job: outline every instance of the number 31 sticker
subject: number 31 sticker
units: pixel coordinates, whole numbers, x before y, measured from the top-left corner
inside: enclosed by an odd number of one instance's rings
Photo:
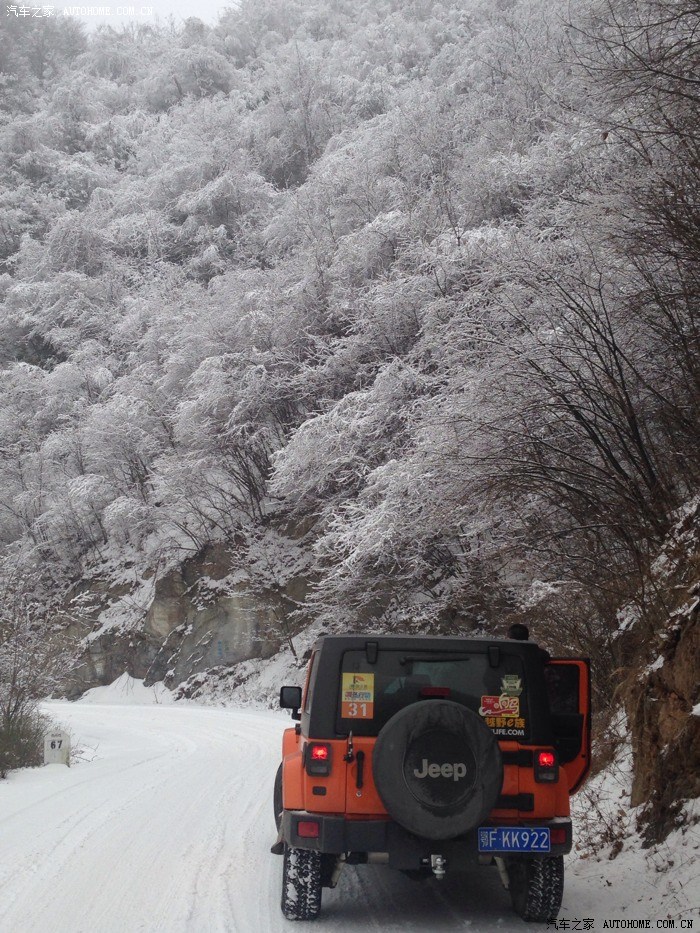
[[[342,678],[341,709],[341,718],[360,719],[372,719],[374,714],[374,673],[343,673]]]

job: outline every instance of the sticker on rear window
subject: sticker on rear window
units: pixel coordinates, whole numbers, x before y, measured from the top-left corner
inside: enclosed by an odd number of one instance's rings
[[[498,716],[519,717],[520,713],[520,697],[503,694],[499,696],[481,696],[481,706],[479,712],[481,716]]]
[[[484,719],[485,724],[497,735],[506,738],[516,738],[525,737],[525,719],[520,716],[520,697],[502,694],[501,696],[482,696],[479,712]]]
[[[495,735],[505,738],[522,738],[526,736],[525,727],[525,719],[517,717],[491,716],[484,717],[485,724],[492,730]]]
[[[371,719],[374,715],[374,673],[342,673],[341,718],[364,719]]]
[[[501,689],[503,695],[520,697],[522,691],[522,679],[516,674],[507,674],[503,676],[501,683]]]

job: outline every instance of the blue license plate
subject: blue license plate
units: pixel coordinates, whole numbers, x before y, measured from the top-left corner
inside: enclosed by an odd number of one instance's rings
[[[478,832],[478,852],[505,852],[509,853],[526,852],[550,852],[550,829],[545,827],[534,827],[530,828],[516,827],[479,827]]]

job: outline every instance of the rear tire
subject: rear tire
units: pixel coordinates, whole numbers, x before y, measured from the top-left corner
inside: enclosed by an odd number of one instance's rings
[[[281,908],[286,919],[294,921],[309,921],[317,917],[321,907],[322,885],[322,858],[319,852],[289,846],[285,844],[284,851]]]
[[[526,921],[544,922],[556,919],[562,903],[564,882],[564,870],[563,855],[536,859],[508,859],[509,882],[512,904],[515,912]]]

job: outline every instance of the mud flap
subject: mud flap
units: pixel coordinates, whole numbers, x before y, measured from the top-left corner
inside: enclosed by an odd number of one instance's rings
[[[282,855],[284,851],[284,844],[283,839],[281,833],[278,833],[277,839],[270,849],[270,853],[277,855]]]

